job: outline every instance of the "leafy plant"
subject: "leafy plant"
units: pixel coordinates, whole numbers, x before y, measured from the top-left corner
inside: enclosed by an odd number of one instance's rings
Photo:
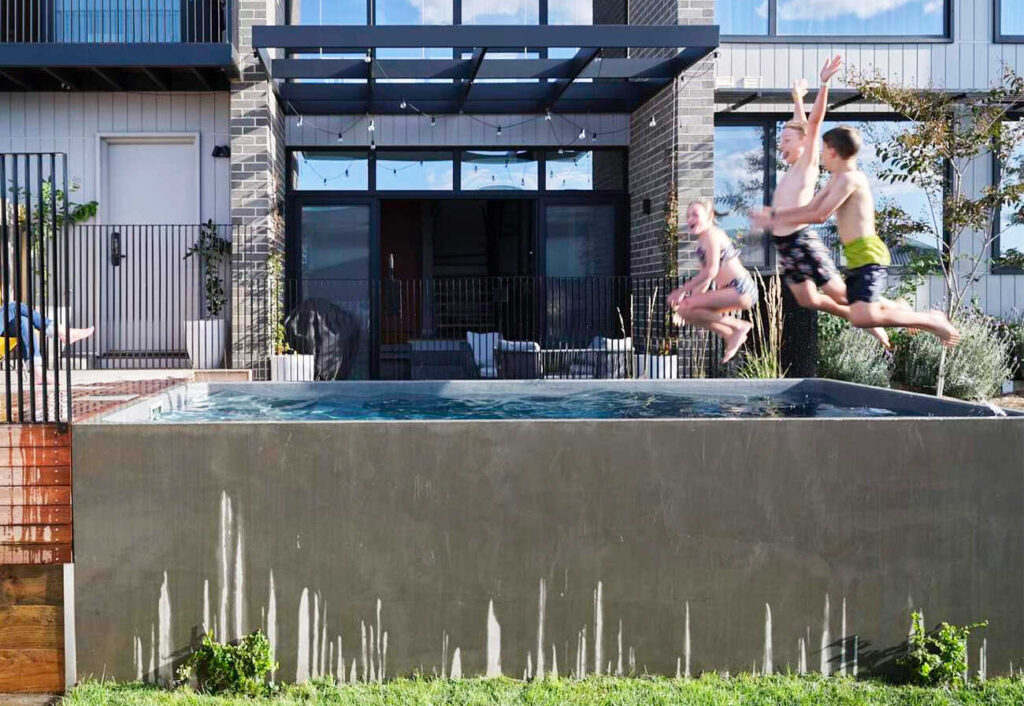
[[[266,676],[279,667],[272,657],[269,639],[260,631],[256,631],[244,637],[235,644],[218,643],[210,632],[204,635],[201,646],[190,654],[178,671],[178,679],[185,682],[195,679],[199,691],[212,694],[237,694],[252,697],[268,696],[272,691]]]
[[[1007,120],[1008,109],[1024,94],[1024,78],[1006,65],[1000,84],[986,91],[968,96],[900,85],[880,74],[853,76],[850,82],[868,101],[886,104],[907,121],[906,127],[878,144],[877,153],[885,167],[878,176],[886,182],[912,184],[925,192],[933,218],[929,228],[940,251],[934,262],[944,285],[946,315],[958,319],[988,257],[990,246],[1004,230],[1019,222],[1024,207],[1024,174],[1020,163],[1011,158],[1024,140],[1024,121]],[[975,192],[967,188],[967,175],[977,168],[986,168],[992,159],[1001,169],[993,184]],[[953,355],[942,347],[936,360],[935,393],[942,396],[946,391],[947,365]],[[1011,218],[1002,221],[997,216],[1004,210],[1010,210]]]
[[[908,642],[908,654],[896,662],[907,671],[908,681],[925,686],[941,686],[957,688],[964,686],[967,670],[967,639],[971,631],[988,626],[988,621],[962,626],[954,626],[943,622],[932,632],[927,632],[924,627],[922,614],[915,611],[912,615],[912,624]]]
[[[955,321],[962,334],[961,343],[949,354],[945,372],[946,394],[959,399],[984,399],[999,393],[1003,382],[1011,377],[1010,343],[1004,334],[992,325],[992,319],[977,311],[967,310]],[[934,391],[938,383],[939,361],[945,349],[935,337],[923,334],[906,335],[896,346],[894,377],[911,388],[924,391]]]
[[[818,373],[820,377],[881,387],[888,387],[890,383],[890,365],[884,350],[875,339],[863,330],[851,327],[845,320],[823,312],[819,317],[818,344],[819,348]]]
[[[665,275],[669,277],[676,277],[678,273],[679,226],[678,195],[673,178],[669,185],[669,191],[665,207],[665,211],[662,241]],[[676,163],[674,157],[672,163]]]
[[[736,374],[741,378],[784,378],[787,371],[783,368],[781,355],[783,327],[784,325],[781,278],[777,273],[766,282],[756,270],[754,276],[758,284],[758,291],[763,293],[763,297],[758,297],[751,313],[752,325],[752,345],[745,351],[743,359]]]
[[[1014,376],[1018,379],[1024,379],[1024,312],[1016,312],[1006,317],[993,321],[993,326],[998,334],[1006,340],[1009,348],[1010,364]]]
[[[270,298],[272,335],[271,340],[273,354],[282,355],[294,352],[286,340],[286,330],[284,322],[283,275],[284,267],[283,258],[280,252],[274,251],[267,257],[268,293]]]
[[[204,278],[205,307],[208,318],[214,318],[220,314],[226,303],[224,284],[221,274],[222,266],[232,250],[230,241],[219,237],[217,226],[210,220],[200,226],[199,238],[186,252],[183,258],[187,259],[195,255],[199,259]]]

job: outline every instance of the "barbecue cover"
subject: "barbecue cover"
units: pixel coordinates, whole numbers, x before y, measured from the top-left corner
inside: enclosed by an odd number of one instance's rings
[[[341,380],[349,378],[359,346],[362,327],[360,317],[352,312],[346,311],[325,299],[313,298],[304,301],[288,315],[285,321],[286,341],[298,354],[311,354],[315,356],[315,377],[319,380]]]

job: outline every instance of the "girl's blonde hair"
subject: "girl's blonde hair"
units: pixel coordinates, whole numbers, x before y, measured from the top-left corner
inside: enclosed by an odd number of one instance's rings
[[[687,209],[695,205],[698,205],[704,208],[710,215],[712,224],[716,224],[718,219],[726,215],[729,212],[720,212],[715,209],[713,200],[709,198],[702,198],[693,200],[688,204]]]

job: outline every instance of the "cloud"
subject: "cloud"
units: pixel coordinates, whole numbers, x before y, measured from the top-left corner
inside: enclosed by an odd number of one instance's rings
[[[881,14],[894,10],[906,5],[919,5],[927,13],[938,11],[942,6],[942,0],[779,0],[779,15],[781,20],[823,20],[852,15],[860,19],[869,19]]]

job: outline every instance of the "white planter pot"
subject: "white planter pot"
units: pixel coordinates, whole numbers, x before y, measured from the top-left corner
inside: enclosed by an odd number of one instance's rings
[[[221,367],[224,356],[226,340],[225,334],[226,322],[222,319],[206,319],[202,320],[185,320],[186,349],[194,369],[213,369]]]
[[[286,354],[284,355],[270,355],[270,377],[272,381],[287,382],[314,381],[314,355]]]
[[[635,373],[637,377],[649,379],[678,379],[678,355],[659,355],[637,354],[635,358]]]

